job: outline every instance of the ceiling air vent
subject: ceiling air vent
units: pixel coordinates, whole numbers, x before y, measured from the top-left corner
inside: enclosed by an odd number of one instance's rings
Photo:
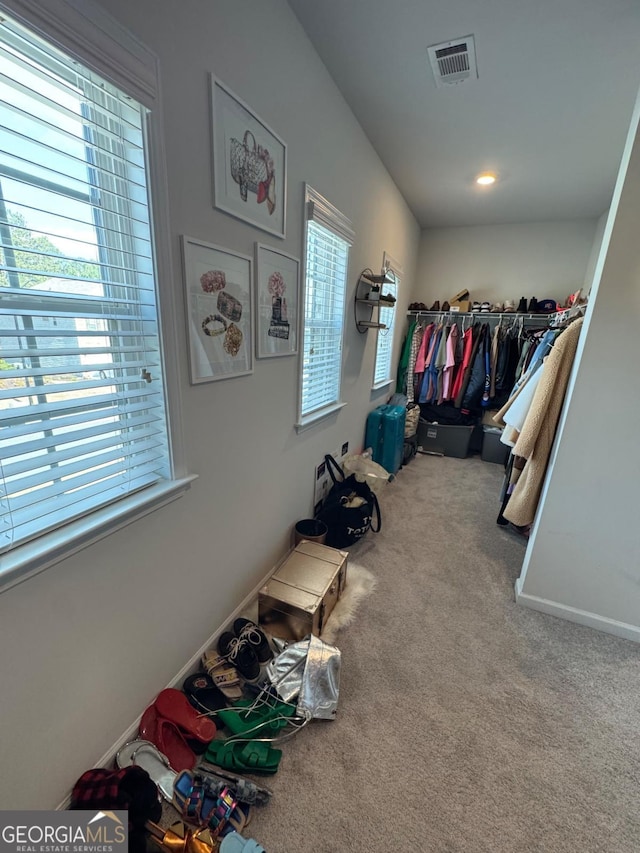
[[[439,87],[460,83],[478,78],[477,70],[474,39],[473,34],[459,39],[431,46],[427,48],[436,84]]]

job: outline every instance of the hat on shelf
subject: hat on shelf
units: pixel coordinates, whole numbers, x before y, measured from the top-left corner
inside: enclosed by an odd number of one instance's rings
[[[557,308],[557,304],[555,300],[551,299],[542,299],[537,304],[537,313],[551,313],[555,312]]]

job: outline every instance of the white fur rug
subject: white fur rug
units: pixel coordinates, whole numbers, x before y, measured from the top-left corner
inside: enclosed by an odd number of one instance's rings
[[[353,622],[360,602],[374,591],[378,581],[371,572],[359,564],[348,562],[346,585],[342,595],[332,612],[321,635],[321,639],[328,643],[333,644],[339,631]]]

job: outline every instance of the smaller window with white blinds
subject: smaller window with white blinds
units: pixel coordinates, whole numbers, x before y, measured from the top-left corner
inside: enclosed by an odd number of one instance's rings
[[[305,284],[303,326],[303,353],[301,370],[300,425],[317,419],[339,407],[342,365],[342,349],[349,250],[353,240],[353,233],[349,220],[308,185],[305,190],[306,227],[305,232]]]
[[[374,389],[389,383],[392,379],[391,374],[395,313],[395,306],[381,305],[379,311],[379,322],[387,328],[382,328],[377,331],[376,349],[373,384]],[[397,300],[399,285],[399,278],[392,268],[386,271],[386,276],[390,281],[383,285],[382,293],[392,296]]]
[[[111,84],[18,23],[4,17],[0,20],[0,231],[0,554],[172,476],[157,311],[145,144],[146,109]]]

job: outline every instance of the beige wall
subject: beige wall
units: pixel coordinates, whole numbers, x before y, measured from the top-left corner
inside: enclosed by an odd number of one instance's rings
[[[159,55],[163,89],[174,284],[182,306],[179,236],[184,234],[252,255],[254,240],[277,245],[293,255],[301,256],[303,182],[307,181],[352,220],[357,236],[350,256],[342,396],[348,405],[335,417],[300,435],[295,432],[299,358],[256,360],[254,375],[197,386],[189,386],[184,334],[178,342],[188,467],[200,477],[184,497],[0,596],[0,642],[5,651],[0,668],[0,808],[47,808],[59,804],[76,778],[100,758],[269,570],[288,545],[292,524],[312,510],[313,469],[327,451],[347,440],[356,448],[362,445],[366,415],[381,399],[371,394],[375,337],[356,333],[351,302],[360,269],[381,266],[384,250],[405,266],[399,311],[406,307],[413,283],[419,236],[419,227],[284,0],[223,0],[213,3],[202,0],[104,0],[102,5]],[[214,72],[288,143],[288,224],[286,241],[278,240],[212,208],[208,72]]]
[[[596,262],[592,294],[556,443],[547,485],[544,489],[518,589],[520,601],[535,608],[640,641],[640,527],[638,523],[638,484],[640,480],[640,455],[638,451],[638,424],[640,420],[640,399],[638,393],[638,319],[640,315],[640,249],[638,239],[640,212],[640,100],[633,116],[612,205],[604,230],[602,249]]]
[[[511,298],[517,304],[520,298],[550,298],[560,301],[583,285],[596,230],[596,220],[588,220],[427,229],[422,233],[417,274],[410,301],[424,301],[429,307],[436,298],[442,303],[464,288],[469,289],[472,300],[496,302]]]

